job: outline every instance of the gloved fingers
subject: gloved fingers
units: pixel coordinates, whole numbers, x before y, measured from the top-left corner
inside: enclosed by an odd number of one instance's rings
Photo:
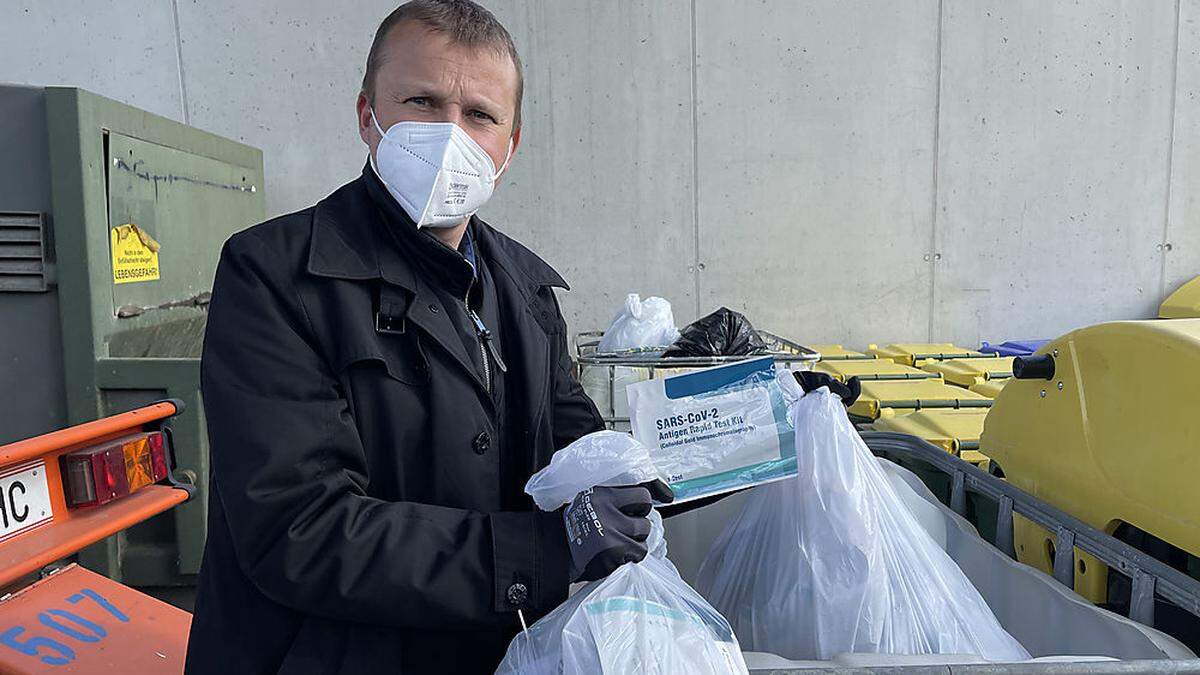
[[[826,386],[832,393],[840,398],[845,406],[850,406],[855,402],[861,393],[861,385],[857,377],[851,377],[844,383],[826,373],[811,371],[794,371],[793,374],[803,390],[807,393]]]
[[[818,383],[820,379],[815,372],[811,371],[798,370],[791,372],[803,391],[807,393],[822,386]]]
[[[631,520],[631,526],[630,531],[626,534],[634,541],[643,544],[646,542],[651,532],[651,522],[645,517]]]
[[[806,393],[814,391],[822,387],[828,387],[832,393],[838,394],[838,390],[842,385],[837,379],[827,373],[812,371],[793,371],[793,375],[802,388]]]
[[[660,478],[640,484],[641,486],[647,488],[650,493],[652,499],[659,504],[668,504],[674,501],[674,495],[672,489],[664,482]]]
[[[593,581],[606,577],[619,567],[628,562],[639,562],[645,558],[648,550],[644,543],[640,543],[632,540],[619,533],[614,533],[614,539],[621,542],[600,552],[590,560],[577,580],[582,581]]]
[[[655,503],[666,504],[673,502],[674,498],[673,492],[667,484],[659,478],[634,486],[624,486],[612,488],[614,500],[623,514],[633,517],[643,517],[649,514],[650,507]]]
[[[647,488],[636,486],[610,488],[612,491],[613,503],[621,513],[632,518],[644,518],[649,514],[652,507],[650,492]]]
[[[648,549],[645,543],[645,538],[638,538],[637,532],[641,529],[641,524],[645,524],[647,538],[649,533],[649,520],[642,518],[631,522],[636,523],[633,528],[634,532],[621,532],[617,533],[617,538],[622,542],[617,549],[624,552],[625,562],[631,561],[636,562],[644,558]],[[636,558],[630,561],[630,556],[634,556]]]
[[[644,545],[634,548],[626,549],[625,562],[630,562],[634,563],[641,562],[646,556],[648,552],[648,548]]]
[[[590,560],[577,580],[582,581],[594,581],[605,577],[618,567],[624,563],[625,554],[619,549],[608,549],[595,556]]]
[[[622,558],[621,564],[628,562],[636,563],[641,561],[646,557],[648,550],[644,540],[638,540],[625,537],[621,537],[627,542],[620,547]],[[645,523],[647,527],[647,537],[648,531],[649,521],[640,518],[640,523]]]
[[[854,405],[861,393],[861,383],[858,377],[854,376],[847,380],[846,385],[849,392],[849,396],[843,396],[843,401],[846,406]]]

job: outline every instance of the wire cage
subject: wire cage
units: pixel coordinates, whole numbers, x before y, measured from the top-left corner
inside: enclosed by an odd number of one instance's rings
[[[789,370],[807,370],[821,357],[818,352],[766,331],[756,330],[769,349],[766,353],[747,356],[663,357],[663,349],[640,349],[601,353],[597,349],[603,333],[599,331],[586,331],[576,335],[576,360],[577,374],[586,392],[598,407],[609,429],[629,432],[630,426],[625,387],[635,382],[680,374],[689,371],[769,356]]]

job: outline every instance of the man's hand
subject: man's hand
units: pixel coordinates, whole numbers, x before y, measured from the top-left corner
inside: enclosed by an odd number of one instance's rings
[[[793,375],[803,390],[807,393],[815,390],[823,386],[828,387],[831,392],[840,398],[846,407],[851,406],[858,398],[861,392],[860,380],[856,377],[851,377],[844,384],[826,373],[811,371],[794,371]]]
[[[590,581],[603,578],[625,562],[640,562],[647,553],[646,541],[651,531],[651,524],[648,517],[654,502],[669,503],[674,498],[668,486],[659,479],[637,486],[611,487],[600,486],[580,492],[563,512],[571,558],[570,578],[574,581]]]

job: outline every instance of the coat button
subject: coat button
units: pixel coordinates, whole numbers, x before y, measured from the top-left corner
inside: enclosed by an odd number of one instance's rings
[[[478,434],[473,442],[473,448],[476,454],[482,455],[486,453],[490,447],[490,436],[486,431]]]
[[[528,589],[526,585],[518,582],[510,585],[506,592],[506,599],[509,605],[516,607],[520,607],[524,605],[528,598]]]
[[[429,303],[428,308],[431,313],[435,314],[439,313],[440,309],[435,303]]]

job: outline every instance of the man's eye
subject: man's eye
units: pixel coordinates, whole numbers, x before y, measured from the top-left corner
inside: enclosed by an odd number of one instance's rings
[[[468,114],[477,119],[494,123],[496,122],[495,118],[491,115],[482,111],[478,110],[473,110]]]
[[[430,101],[428,97],[419,97],[410,97],[404,101],[405,103],[409,103],[420,106],[425,106],[429,105]]]

